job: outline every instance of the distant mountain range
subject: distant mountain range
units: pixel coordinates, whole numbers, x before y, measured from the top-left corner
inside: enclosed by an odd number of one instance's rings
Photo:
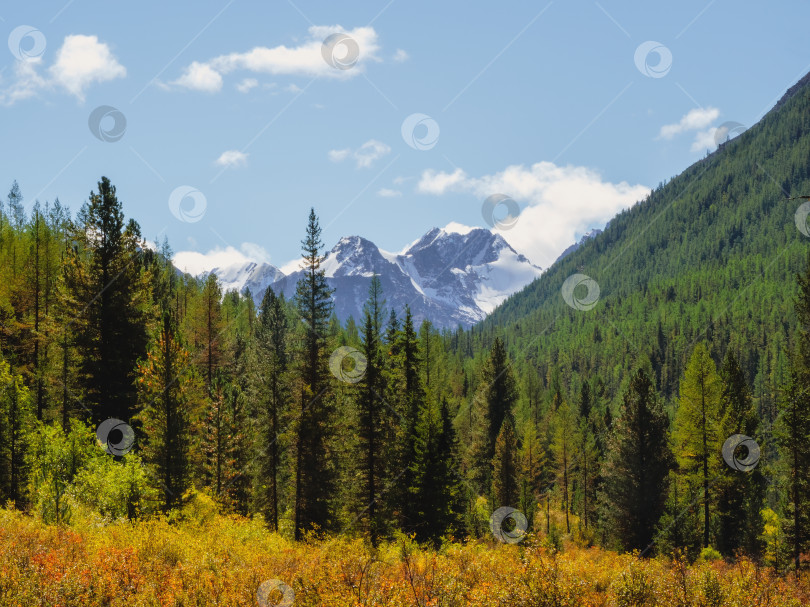
[[[380,276],[387,307],[394,308],[401,318],[406,304],[410,306],[417,323],[426,318],[439,327],[468,327],[481,320],[510,295],[540,276],[543,270],[510,246],[502,236],[487,229],[450,224],[446,227],[432,229],[400,253],[392,253],[382,250],[372,242],[359,236],[344,237],[327,254],[323,264],[328,283],[334,290],[335,313],[342,322],[352,316],[357,322],[361,319],[371,277],[375,273]],[[210,270],[218,277],[224,291],[235,289],[243,293],[247,288],[258,304],[268,286],[290,298],[301,275],[300,269],[287,275],[278,268],[268,263],[249,262]]]

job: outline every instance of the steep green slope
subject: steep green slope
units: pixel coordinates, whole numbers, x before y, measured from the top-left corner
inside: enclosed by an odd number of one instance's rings
[[[502,333],[519,368],[550,378],[557,368],[571,395],[583,378],[602,377],[611,398],[638,358],[649,357],[656,370],[658,388],[669,397],[677,394],[677,383],[693,345],[706,339],[717,361],[730,346],[739,355],[764,418],[772,419],[778,388],[786,372],[786,347],[792,334],[795,275],[804,265],[810,239],[798,230],[793,216],[802,201],[786,198],[810,193],[810,74],[791,89],[761,121],[650,194],[647,199],[615,217],[603,233],[554,265],[539,279],[509,299],[473,331],[476,341],[488,342],[494,333]],[[591,310],[575,310],[564,302],[560,289],[567,277],[579,272],[596,280],[602,294]],[[585,286],[575,293],[582,298]]]

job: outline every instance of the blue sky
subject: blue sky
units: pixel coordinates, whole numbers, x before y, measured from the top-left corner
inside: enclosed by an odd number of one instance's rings
[[[715,129],[729,121],[752,126],[810,66],[810,50],[803,36],[810,5],[799,2],[761,3],[724,0],[646,4],[584,1],[471,3],[467,2],[272,2],[226,1],[114,3],[74,0],[67,2],[13,3],[0,6],[0,24],[10,43],[0,54],[1,164],[6,185],[17,178],[28,204],[57,198],[77,211],[102,174],[114,182],[127,214],[136,218],[149,239],[168,237],[174,250],[204,254],[180,256],[194,267],[254,257],[282,266],[297,256],[309,206],[319,213],[327,248],[344,235],[359,234],[395,252],[432,227],[451,223],[487,227],[481,205],[489,195],[511,196],[522,210],[511,228],[500,230],[510,243],[543,268],[585,229],[600,225],[661,181],[673,176],[713,148]],[[341,44],[325,57],[349,64],[338,70],[323,57],[323,40],[335,32],[359,49],[356,58]],[[103,120],[89,128],[90,114],[102,105]]]

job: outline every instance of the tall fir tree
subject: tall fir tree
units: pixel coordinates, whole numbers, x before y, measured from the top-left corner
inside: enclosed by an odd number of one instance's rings
[[[80,271],[72,276],[71,291],[79,307],[74,313],[84,321],[77,325],[77,341],[83,353],[81,360],[85,400],[90,404],[95,424],[112,416],[127,420],[134,411],[137,397],[134,385],[136,363],[146,353],[147,335],[145,312],[146,295],[141,275],[140,252],[142,241],[139,225],[133,220],[126,222],[115,188],[106,177],[102,177],[97,192],[91,192],[89,201],[81,210],[78,223],[73,230],[72,239],[80,245],[73,251],[79,258]]]
[[[328,391],[327,368],[327,343],[333,306],[331,289],[326,282],[325,272],[321,266],[323,261],[321,231],[315,211],[311,208],[305,238],[302,242],[303,274],[296,285],[295,304],[303,324],[303,338],[299,353],[300,381],[300,405],[296,445],[295,538],[301,539],[305,531],[315,528],[324,529],[331,525],[330,500],[334,486],[334,472],[327,449],[331,434],[332,414]]]
[[[447,401],[442,399],[440,406],[428,401],[421,406],[416,431],[415,452],[409,466],[413,480],[409,493],[411,500],[409,507],[415,515],[411,521],[411,527],[419,541],[437,542],[445,534],[454,532],[458,527],[461,509],[462,489],[458,469],[458,448]]]
[[[602,467],[603,485],[599,496],[601,517],[612,539],[611,543],[626,550],[646,550],[653,541],[655,529],[665,504],[668,474],[674,463],[668,441],[669,421],[658,398],[651,380],[643,369],[639,369],[632,377],[623,397],[623,406],[610,437],[607,455]]]
[[[411,309],[406,304],[403,325],[397,336],[395,347],[396,355],[392,358],[393,368],[393,380],[390,393],[396,398],[402,420],[398,429],[396,458],[401,462],[409,464],[408,468],[395,484],[393,498],[395,511],[401,528],[408,530],[414,529],[419,519],[413,517],[413,510],[410,506],[411,501],[412,487],[417,483],[411,463],[416,460],[417,428],[425,398],[425,393],[420,372],[422,361],[419,338],[415,328]]]
[[[495,444],[502,425],[507,418],[514,428],[514,410],[518,397],[517,387],[503,341],[500,337],[496,337],[490,350],[489,356],[482,369],[478,391],[473,404],[476,409],[473,413],[475,418],[472,440],[469,449],[469,467],[473,482],[480,494],[488,494],[492,483],[492,461],[495,454]]]
[[[259,503],[267,525],[273,531],[278,531],[280,502],[280,484],[282,479],[283,457],[289,440],[284,431],[290,417],[289,355],[287,346],[288,326],[283,293],[278,296],[268,286],[262,300],[256,334],[256,365],[251,384],[254,401],[258,402],[260,419],[258,443],[261,447],[258,471]]]
[[[794,306],[797,317],[797,323],[794,349],[791,360],[790,377],[780,407],[777,431],[777,437],[787,474],[785,501],[786,532],[796,570],[800,567],[801,554],[810,551],[810,439],[810,353],[810,252],[808,255],[804,273],[797,275],[798,291]]]
[[[763,524],[761,514],[765,496],[765,480],[759,466],[748,472],[742,472],[722,465],[723,474],[718,493],[718,510],[719,522],[717,546],[721,553],[732,556],[741,549],[751,556],[760,554],[761,548],[758,536]],[[728,350],[720,372],[722,382],[720,439],[724,440],[735,434],[742,434],[757,438],[759,429],[759,419],[756,413],[750,391],[742,369],[733,351]]]
[[[381,344],[382,315],[385,302],[379,277],[374,275],[369,286],[369,297],[364,307],[364,321],[362,331],[362,344],[366,367],[357,395],[359,452],[361,488],[361,501],[371,543],[376,546],[384,530],[385,506],[382,497],[387,478],[385,447],[392,437],[391,409],[383,401],[386,391]]]
[[[150,467],[163,492],[162,506],[165,512],[181,504],[183,495],[190,486],[189,450],[192,422],[200,407],[203,391],[190,360],[190,354],[178,340],[175,322],[169,310],[164,310],[159,329],[149,349],[147,357],[139,364],[137,384],[141,409],[137,417],[144,435],[141,453],[144,460]]]
[[[519,464],[517,440],[511,421],[507,418],[502,425],[495,446],[495,451],[492,462],[493,471],[492,476],[492,494],[495,508],[507,506],[517,508],[519,500]]]

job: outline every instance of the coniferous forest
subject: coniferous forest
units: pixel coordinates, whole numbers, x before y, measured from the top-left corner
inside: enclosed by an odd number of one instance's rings
[[[338,322],[322,265],[324,251],[316,208],[300,217],[302,275],[290,300],[277,293],[223,292],[214,274],[198,279],[175,269],[169,242],[149,246],[124,193],[103,176],[85,201],[35,201],[27,214],[21,187],[14,181],[0,209],[0,498],[6,506],[1,519],[0,595],[24,603],[23,582],[53,576],[63,604],[119,604],[87,598],[151,591],[151,605],[184,595],[187,604],[251,604],[265,572],[284,583],[273,589],[296,604],[535,605],[609,604],[638,605],[804,604],[810,595],[806,569],[810,544],[810,236],[801,205],[810,191],[810,89],[805,78],[758,124],[657,189],[473,328],[438,331],[428,320],[416,325],[409,309],[390,309],[378,278],[371,277],[363,317]],[[114,548],[94,534],[101,527],[122,545]],[[565,279],[578,273],[589,280],[566,291]],[[68,562],[93,564],[55,576]],[[598,301],[589,300],[594,281],[599,285]]]

